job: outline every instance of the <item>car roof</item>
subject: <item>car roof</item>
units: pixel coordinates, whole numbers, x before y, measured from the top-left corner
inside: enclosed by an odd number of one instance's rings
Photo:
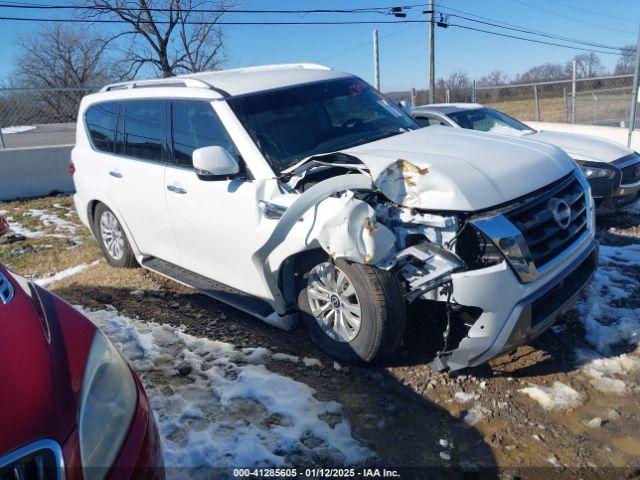
[[[256,92],[321,81],[350,77],[354,75],[337,71],[325,66],[307,63],[294,64],[270,65],[215,71],[210,71],[183,75],[162,79],[124,82],[105,86],[101,91],[103,92],[133,88],[172,86],[199,88],[208,88],[217,92],[224,97],[241,95]]]
[[[440,113],[446,115],[453,113],[456,113],[461,111],[478,109],[480,108],[484,108],[484,105],[476,103],[442,103],[440,104],[432,104],[419,106],[412,108],[412,113],[416,114],[432,112]]]

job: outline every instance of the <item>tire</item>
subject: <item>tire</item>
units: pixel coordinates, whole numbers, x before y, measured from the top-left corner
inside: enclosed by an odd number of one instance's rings
[[[96,206],[94,217],[94,230],[101,249],[109,265],[118,268],[135,268],[139,266],[126,236],[118,220],[110,209],[105,205],[101,203]],[[113,238],[113,242],[108,240]]]
[[[305,275],[304,287],[298,296],[298,305],[301,317],[312,340],[324,351],[338,360],[349,363],[366,364],[377,362],[391,355],[399,346],[404,333],[406,321],[406,303],[403,298],[401,284],[396,276],[390,272],[370,266],[338,260],[334,264],[327,261],[317,265]],[[334,293],[338,297],[337,301],[329,295],[330,307],[326,306],[326,294],[320,291],[318,282],[320,276],[324,276],[331,265],[335,272],[327,274],[336,279]],[[328,325],[332,322],[325,316],[324,328],[313,312],[333,310],[334,326],[340,307],[347,320],[345,328],[338,332]],[[353,328],[353,318],[358,318],[353,307],[356,302],[360,307],[360,320],[358,329]],[[340,297],[338,283],[345,284],[340,273],[345,275],[346,281],[352,285],[354,292],[347,286]],[[319,300],[318,292],[324,298]],[[320,286],[324,288],[321,280]]]

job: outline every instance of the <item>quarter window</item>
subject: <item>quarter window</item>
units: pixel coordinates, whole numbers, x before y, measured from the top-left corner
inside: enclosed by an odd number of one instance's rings
[[[163,140],[164,136],[163,123],[166,102],[161,100],[126,101],[121,103],[118,121],[118,138],[116,148],[116,153],[135,158],[144,160],[159,161],[163,160]]]
[[[173,146],[175,164],[186,166],[192,166],[192,154],[195,149],[210,146],[221,146],[233,153],[237,153],[231,140],[225,128],[208,101],[174,100],[172,104]]]
[[[114,146],[116,123],[118,108],[117,102],[106,102],[91,106],[87,111],[85,115],[85,120],[87,129],[92,142],[95,149],[102,152],[113,152]]]

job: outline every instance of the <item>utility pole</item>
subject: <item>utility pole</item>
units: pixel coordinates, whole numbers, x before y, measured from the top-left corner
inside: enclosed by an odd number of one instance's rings
[[[639,27],[638,39],[636,51],[636,55],[635,64],[633,85],[632,96],[632,103],[631,107],[627,146],[630,148],[631,147],[631,143],[633,131],[635,127],[638,99],[638,94],[640,71],[640,29]]]
[[[435,32],[434,25],[434,0],[429,0],[428,10],[429,20],[429,39],[428,43],[429,63],[429,88],[428,103],[431,104],[435,103],[435,51],[434,36]]]
[[[373,46],[374,66],[374,70],[375,88],[380,92],[380,82],[379,59],[379,55],[378,34],[378,30],[374,28],[373,33]]]
[[[575,125],[576,117],[576,86],[577,68],[577,64],[576,60],[573,60],[572,65],[572,80],[571,103],[571,123]]]

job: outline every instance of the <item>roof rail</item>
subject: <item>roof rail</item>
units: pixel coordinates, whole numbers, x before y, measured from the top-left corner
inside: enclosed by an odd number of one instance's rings
[[[139,81],[133,81],[116,83],[104,86],[100,91],[104,92],[127,89],[142,88],[178,87],[185,87],[196,88],[211,89],[210,85],[200,80],[187,78],[183,79],[170,79],[147,80]]]

